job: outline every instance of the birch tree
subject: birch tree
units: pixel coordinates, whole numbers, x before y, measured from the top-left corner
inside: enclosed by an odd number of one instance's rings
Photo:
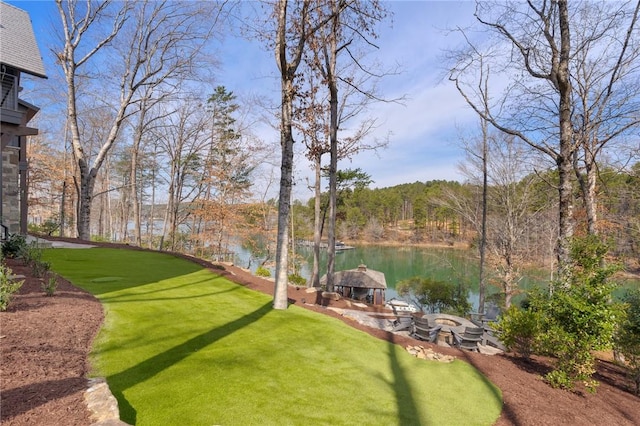
[[[165,1],[117,1],[105,0],[97,2],[89,0],[83,3],[77,0],[66,1],[56,0],[63,29],[63,45],[56,55],[65,75],[67,94],[67,110],[72,147],[79,172],[79,200],[77,228],[79,238],[88,240],[90,236],[91,205],[96,176],[118,136],[125,121],[132,113],[132,106],[138,102],[137,95],[142,88],[157,85],[174,77],[179,73],[192,67],[195,56],[210,35],[210,27],[204,25],[207,16],[212,17],[200,8],[202,4]],[[111,125],[107,137],[100,141],[100,150],[93,156],[85,150],[87,141],[82,138],[77,121],[82,113],[79,100],[84,96],[93,96],[112,107]],[[107,61],[105,54],[107,50],[120,52],[120,59],[116,61]],[[99,85],[92,85],[92,79],[99,77]],[[110,30],[104,31],[105,24],[110,24]],[[103,71],[99,76],[94,73],[95,69]],[[127,38],[119,39],[121,34],[126,34]]]

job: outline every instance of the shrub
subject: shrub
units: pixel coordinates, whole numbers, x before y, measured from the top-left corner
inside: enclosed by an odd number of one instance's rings
[[[625,314],[621,321],[614,339],[615,349],[624,356],[631,377],[635,385],[635,391],[636,395],[640,395],[640,289],[635,289],[627,292],[623,299],[626,305]]]
[[[11,234],[6,241],[2,242],[2,256],[6,258],[15,258],[19,256],[26,246],[26,239],[24,236],[17,234]]]
[[[256,270],[255,275],[261,277],[271,277],[271,273],[270,270],[262,266],[258,266],[258,267]]]
[[[35,260],[37,261],[32,262],[31,266],[34,276],[39,278],[44,276],[49,272],[51,264],[48,262],[40,260]]]
[[[595,392],[598,383],[591,377],[595,371],[595,361],[593,351],[611,348],[615,328],[622,314],[621,304],[612,302],[612,293],[616,286],[609,279],[618,269],[618,265],[606,265],[604,259],[608,247],[595,236],[572,240],[571,251],[572,264],[569,275],[564,282],[555,283],[552,295],[540,293],[531,298],[530,308],[541,313],[542,323],[542,330],[539,341],[542,352],[558,358],[554,370],[545,377],[552,386],[572,389],[576,382],[583,382],[588,391]]]
[[[43,252],[39,246],[34,242],[30,244],[25,244],[20,251],[18,255],[22,260],[25,265],[33,267],[34,263],[41,261]]]
[[[41,224],[29,224],[28,227],[29,231],[33,233],[40,233],[45,234],[51,236],[59,230],[60,226],[60,222],[57,216],[52,217],[46,220]]]
[[[297,274],[289,274],[288,279],[289,283],[294,285],[305,286],[307,281],[305,278]]]
[[[0,311],[6,311],[12,298],[13,294],[17,292],[21,287],[23,285],[23,281],[16,281],[11,279],[10,276],[12,274],[12,270],[5,266],[0,263]]]
[[[45,295],[50,297],[54,295],[58,285],[58,282],[56,276],[52,275],[50,275],[47,280],[42,283],[42,289],[45,293]]]
[[[541,317],[539,313],[528,309],[522,309],[512,306],[504,312],[500,318],[500,320],[492,325],[498,337],[508,350],[513,351],[528,360],[535,349],[535,344],[540,332]]]

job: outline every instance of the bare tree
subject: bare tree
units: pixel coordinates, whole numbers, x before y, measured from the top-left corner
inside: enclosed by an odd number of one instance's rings
[[[167,168],[165,172],[165,182],[167,186],[167,196],[162,235],[159,245],[159,249],[165,248],[165,239],[169,239],[167,246],[172,250],[176,250],[178,231],[189,215],[190,211],[185,204],[196,198],[201,188],[198,184],[202,174],[203,153],[208,141],[208,118],[205,114],[200,101],[196,99],[187,99],[182,102],[172,114],[168,114],[162,126],[157,126],[154,131],[155,139],[159,145],[159,150],[167,160]]]
[[[314,190],[314,242],[313,246],[314,258],[309,286],[319,287],[319,265],[320,245],[329,204],[323,206],[321,201],[323,168],[322,163],[323,156],[331,152],[329,132],[330,128],[330,110],[327,95],[321,84],[322,75],[318,76],[318,61],[320,53],[316,48],[323,44],[313,44],[309,53],[312,57],[306,57],[305,62],[312,68],[306,77],[306,89],[296,109],[296,129],[300,131],[307,149],[306,156],[311,161],[314,172],[314,178],[312,186]],[[338,138],[337,153],[338,160],[351,158],[362,151],[383,149],[389,143],[387,138],[370,138],[371,134],[377,129],[377,119],[365,115],[366,109],[375,99],[363,92],[367,86],[371,96],[374,87],[366,83],[378,79],[369,74],[357,76],[356,63],[350,63],[340,74],[342,78],[347,79],[352,83],[341,87],[338,105],[338,129],[350,134]],[[358,120],[360,120],[354,130],[347,127]]]
[[[597,234],[597,197],[598,165],[605,149],[613,144],[617,145],[612,149],[621,150],[625,135],[638,128],[640,121],[640,33],[637,24],[640,7],[640,1],[636,1],[634,8],[628,9],[628,5],[608,2],[593,5],[579,14],[584,24],[576,29],[582,47],[575,53],[572,77],[575,94],[573,117],[574,137],[579,148],[574,158],[574,168],[581,192],[587,219],[587,231],[591,234]]]
[[[274,9],[276,20],[276,32],[274,50],[277,65],[280,72],[281,90],[280,134],[281,144],[281,170],[278,213],[278,228],[276,254],[276,265],[274,299],[273,305],[275,309],[286,309],[288,305],[287,291],[288,279],[288,258],[289,228],[293,165],[293,104],[296,94],[295,79],[309,37],[329,21],[329,17],[323,16],[316,2],[308,1],[297,1],[277,0]]]
[[[337,166],[339,158],[348,158],[365,149],[376,149],[386,144],[377,141],[368,146],[362,141],[375,127],[375,120],[364,120],[353,136],[338,139],[339,130],[351,119],[361,113],[372,100],[376,100],[375,84],[381,76],[373,74],[363,62],[358,52],[358,45],[374,46],[371,41],[376,37],[374,26],[386,17],[386,10],[379,2],[343,1],[332,0],[327,3],[328,14],[331,18],[328,24],[315,33],[310,41],[310,53],[307,57],[311,72],[319,74],[328,92],[327,100],[328,108],[312,104],[309,110],[314,116],[306,115],[312,120],[320,120],[319,125],[312,125],[310,134],[312,143],[309,156],[315,163],[316,174],[315,193],[316,220],[314,234],[314,273],[311,280],[314,286],[320,284],[317,269],[320,238],[319,227],[319,172],[321,157],[328,150],[330,158],[328,171],[329,179],[329,223],[328,232],[327,291],[334,291],[333,277],[335,265],[336,222],[337,175]],[[309,77],[312,100],[318,92],[318,88],[313,85],[313,77]],[[328,145],[324,145],[317,137],[319,133],[324,141],[328,141]],[[339,55],[346,56],[347,60],[339,61]],[[341,99],[340,90],[344,93]],[[364,76],[359,78],[358,72]],[[370,83],[368,88],[364,82]]]
[[[96,176],[108,153],[114,144],[125,121],[132,112],[132,106],[139,100],[135,97],[142,88],[156,85],[176,77],[181,71],[188,70],[193,64],[193,60],[210,34],[210,27],[205,26],[206,15],[197,4],[162,1],[115,2],[108,0],[97,2],[88,0],[82,5],[76,0],[66,2],[56,0],[63,28],[63,46],[57,57],[66,77],[68,118],[72,144],[80,175],[80,190],[77,228],[80,239],[90,239],[91,205]],[[83,96],[93,96],[108,104],[115,99],[109,133],[100,143],[100,148],[94,157],[86,151],[87,141],[82,139],[78,124],[79,117],[83,111],[79,107],[79,100]],[[100,76],[100,86],[92,86],[89,68],[91,63],[104,58],[98,56],[108,49],[121,53],[120,60],[110,61],[105,73]],[[102,96],[113,80],[120,80],[113,85],[117,96]],[[103,22],[111,23],[111,29],[92,43],[103,28]],[[120,33],[128,36],[120,43],[115,43]]]
[[[576,149],[571,118],[572,108],[572,84],[569,71],[571,56],[571,34],[572,22],[567,0],[543,0],[539,2],[530,1],[525,5],[513,2],[478,3],[475,15],[479,23],[490,31],[502,43],[506,43],[511,49],[501,45],[486,55],[467,38],[470,48],[465,54],[460,56],[449,77],[469,105],[485,120],[501,131],[519,138],[533,148],[549,156],[555,164],[559,175],[558,195],[559,201],[559,233],[557,243],[557,255],[559,271],[564,274],[569,264],[569,241],[574,233],[572,183],[573,159]],[[498,63],[492,70],[501,69],[512,80],[503,97],[491,105],[487,113],[482,101],[485,97],[482,86],[477,84],[474,77],[480,64],[479,57],[491,57]],[[501,52],[505,52],[504,57],[500,58]]]
[[[495,266],[500,289],[504,299],[504,305],[508,308],[514,295],[518,293],[518,284],[522,277],[520,269],[524,266],[524,259],[530,255],[524,242],[526,236],[541,211],[546,209],[547,205],[534,206],[532,194],[540,178],[528,172],[529,162],[527,152],[509,135],[500,134],[502,142],[492,143],[488,150],[489,156],[487,175],[490,182],[488,193],[493,212],[488,217],[488,246],[493,258],[491,263]]]
[[[638,125],[638,31],[636,23],[640,3],[586,2],[569,2],[565,0],[540,0],[525,2],[478,2],[475,15],[480,25],[494,35],[492,47],[484,48],[471,40],[466,33],[469,49],[458,57],[449,77],[475,111],[499,130],[517,137],[552,160],[559,176],[558,191],[558,236],[556,251],[559,272],[564,276],[569,263],[568,243],[574,233],[575,221],[573,211],[572,174],[578,176],[588,217],[587,228],[594,234],[596,219],[595,186],[597,171],[597,159],[606,146]],[[475,82],[481,57],[490,58],[492,69],[510,82],[502,95],[494,99],[488,112],[484,110],[481,101],[483,94]]]
[[[550,209],[548,205],[534,198],[534,193],[541,180],[535,173],[530,173],[531,155],[514,137],[500,132],[487,133],[466,147],[467,161],[461,165],[461,171],[468,178],[470,192],[446,191],[443,198],[437,202],[452,209],[474,227],[479,234],[485,229],[486,249],[486,269],[491,266],[495,273],[491,275],[485,270],[485,282],[497,282],[504,305],[508,307],[513,296],[517,294],[525,257],[531,259],[530,239],[542,239],[546,234],[541,232],[539,236],[529,235],[531,229],[539,227],[539,217]],[[483,155],[475,154],[482,151]]]

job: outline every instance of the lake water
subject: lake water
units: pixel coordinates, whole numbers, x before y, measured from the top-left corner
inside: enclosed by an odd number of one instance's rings
[[[387,284],[386,299],[398,296],[395,289],[398,282],[417,276],[456,284],[463,283],[470,289],[469,299],[475,311],[478,305],[478,291],[479,271],[477,251],[446,248],[420,247],[402,246],[396,247],[367,245],[348,250],[338,251],[336,255],[335,270],[355,269],[361,264],[365,264],[368,268],[384,272]],[[543,284],[549,277],[548,271],[529,271],[520,283],[520,287],[526,289],[538,284]],[[313,256],[311,248],[301,247],[296,249],[297,254],[303,256],[306,261],[299,274],[309,280]],[[321,263],[320,268],[322,276],[326,270],[326,253],[321,249]],[[640,287],[640,280],[628,281],[627,285]],[[488,286],[488,294],[497,292],[496,287]],[[240,260],[240,266],[246,266],[248,262]],[[243,253],[239,257],[248,259],[247,254]],[[258,265],[253,264],[252,271]]]

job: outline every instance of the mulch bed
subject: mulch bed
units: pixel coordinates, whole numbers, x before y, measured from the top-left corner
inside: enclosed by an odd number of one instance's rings
[[[46,297],[41,288],[41,280],[30,275],[32,271],[10,258],[7,263],[14,273],[26,276],[25,283],[6,312],[0,313],[1,392],[0,423],[4,425],[88,425],[92,423],[83,398],[89,366],[87,359],[91,344],[103,320],[103,312],[100,304],[93,296],[61,279],[55,297]],[[438,352],[455,356],[473,365],[501,389],[504,402],[503,412],[495,425],[640,425],[640,398],[632,394],[630,381],[622,368],[610,362],[600,360],[596,377],[601,383],[595,396],[580,388],[573,392],[550,388],[540,377],[550,369],[550,359],[535,357],[528,362],[509,355],[490,356],[460,351],[456,349],[431,346]],[[327,305],[353,309],[346,300],[335,301],[317,300],[318,304],[311,306],[310,294],[300,287],[289,287],[290,303],[338,318],[352,326],[378,338],[404,346],[419,344],[425,346],[430,345],[407,337],[364,326],[327,309]],[[204,261],[183,256],[225,275],[230,279],[249,288],[273,295],[273,282],[256,277],[237,267],[214,265]],[[137,249],[128,245],[103,244],[104,246]],[[77,240],[66,239],[71,242],[82,242]]]

